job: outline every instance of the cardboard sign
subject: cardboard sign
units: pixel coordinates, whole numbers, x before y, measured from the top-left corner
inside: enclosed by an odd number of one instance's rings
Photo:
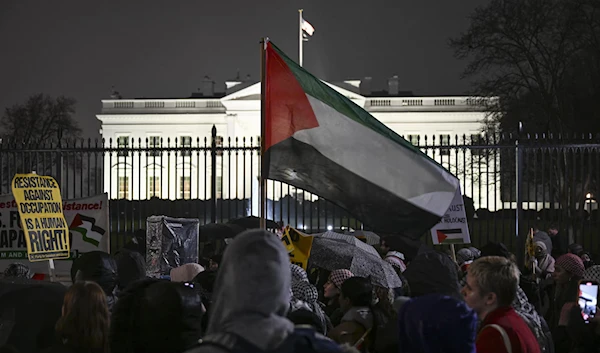
[[[291,263],[295,264],[307,270],[308,260],[312,246],[312,243],[314,238],[288,226],[285,229],[281,239],[289,253]]]
[[[16,174],[11,183],[12,192],[17,204],[22,226],[24,227],[28,258],[30,262],[54,259],[64,259],[70,257],[70,250],[68,226],[63,214],[62,200],[58,184],[54,178],[46,176],[41,176],[34,174]]]
[[[431,230],[433,244],[469,244],[471,243],[464,204],[460,187],[457,190],[452,202],[442,219]]]
[[[78,199],[63,200],[63,213],[69,227],[70,252],[70,258],[55,261],[57,275],[64,276],[70,276],[70,271],[73,260],[88,252],[99,251],[109,252],[110,246],[109,237],[109,207],[107,194],[100,195]],[[48,273],[48,264],[41,262],[28,262],[27,248],[25,232],[22,228],[17,203],[12,195],[0,195],[0,273],[13,262],[24,262],[34,273]]]

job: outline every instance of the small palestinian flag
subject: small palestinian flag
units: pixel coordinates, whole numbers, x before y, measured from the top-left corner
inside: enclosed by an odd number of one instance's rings
[[[376,119],[363,109],[306,71],[290,59],[271,42],[267,42],[265,57],[265,143],[266,178],[281,181],[308,191],[335,203],[345,209],[376,232],[401,233],[415,239],[420,237],[433,227],[447,211],[459,185],[458,179],[430,158]]]
[[[78,213],[74,218],[69,228],[71,232],[79,232],[82,236],[84,241],[94,245],[99,246],[101,240],[106,231],[103,229],[95,225],[96,220],[94,218],[85,216]]]

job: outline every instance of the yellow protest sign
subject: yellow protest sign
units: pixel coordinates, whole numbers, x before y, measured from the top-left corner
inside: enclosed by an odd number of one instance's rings
[[[12,192],[18,207],[19,214],[24,231],[29,261],[38,261],[70,258],[70,248],[68,230],[68,226],[63,214],[62,200],[59,186],[55,179],[51,177],[32,174],[16,174],[11,183]]]
[[[282,241],[286,248],[288,252],[288,253],[292,253],[295,248],[291,239],[289,231],[290,227],[286,227],[281,238]]]
[[[310,252],[312,247],[313,237],[305,234],[295,229],[288,226],[285,230],[282,239],[282,241],[288,250],[290,257],[290,261],[295,264],[307,270],[308,260],[310,256]]]

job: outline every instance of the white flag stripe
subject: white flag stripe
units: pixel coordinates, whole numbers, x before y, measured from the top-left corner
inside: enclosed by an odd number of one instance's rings
[[[79,227],[86,229],[87,231],[86,236],[99,242],[102,240],[102,235],[93,231],[92,228],[92,223],[87,221],[81,221],[84,223]]]
[[[312,36],[315,31],[314,27],[307,21],[303,19],[302,20],[302,25],[301,27],[304,32],[310,36]]]

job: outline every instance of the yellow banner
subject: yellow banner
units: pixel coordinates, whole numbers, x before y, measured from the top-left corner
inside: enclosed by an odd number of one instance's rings
[[[291,262],[305,269],[306,271],[310,254],[310,252],[312,247],[313,237],[305,234],[295,229],[288,226],[285,229],[281,239],[289,253]]]
[[[11,183],[12,192],[18,207],[21,223],[25,233],[28,257],[31,262],[44,260],[69,258],[70,250],[68,226],[63,214],[62,199],[58,183],[51,177],[32,174],[16,174]]]

